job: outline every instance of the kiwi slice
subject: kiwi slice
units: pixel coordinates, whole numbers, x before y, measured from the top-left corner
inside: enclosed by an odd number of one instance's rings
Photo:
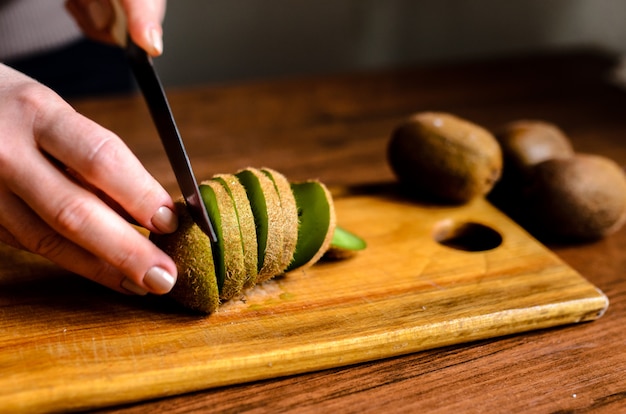
[[[298,236],[298,213],[296,201],[289,182],[284,175],[270,168],[264,168],[260,170],[269,177],[273,182],[279,197],[283,215],[282,229],[283,233],[283,246],[281,264],[280,266],[282,270],[286,269],[292,261],[296,247]]]
[[[336,220],[332,198],[325,185],[318,181],[312,181],[297,183],[292,183],[291,187],[297,204],[299,219],[298,239],[293,259],[287,270],[288,271],[301,267],[307,267],[318,261],[327,250],[330,245],[335,230]]]
[[[272,180],[258,169],[252,168],[247,168],[235,174],[246,190],[250,202],[256,225],[256,230],[258,253],[258,268],[257,283],[262,282],[279,274],[284,270],[281,266],[282,261],[283,232],[281,227],[284,220],[279,196]]]
[[[367,245],[366,241],[353,233],[339,226],[336,226],[333,236],[331,240],[330,246],[323,257],[332,260],[343,260],[354,256],[357,251],[365,249]]]
[[[175,285],[168,295],[179,303],[192,310],[205,313],[213,313],[220,305],[218,284],[210,240],[206,235],[194,222],[189,214],[185,204],[182,200],[178,200],[175,205],[179,223],[178,230],[170,234],[163,234],[151,233],[149,238],[177,263],[178,271],[178,278]]]
[[[233,200],[238,221],[238,226],[241,238],[244,257],[244,264],[246,277],[244,281],[244,288],[248,288],[256,284],[258,269],[258,252],[256,230],[254,218],[249,200],[245,189],[235,175],[231,174],[218,174],[212,178],[222,184]]]
[[[240,293],[244,287],[249,287],[290,270],[315,264],[324,254],[336,251],[354,251],[365,248],[365,241],[344,229],[336,227],[336,220],[332,198],[327,188],[317,180],[291,184],[282,174],[268,168],[261,169],[247,168],[234,175],[228,174],[217,175],[201,183],[200,191],[209,216],[214,226],[218,240],[213,244],[188,214],[184,201],[177,201],[176,207],[179,218],[179,229],[171,234],[163,235],[152,233],[149,238],[174,259],[179,268],[179,279],[169,295],[175,300],[190,309],[212,314],[219,306],[221,300],[227,300]]]
[[[218,282],[221,282],[220,299],[227,300],[242,292],[246,274],[242,241],[238,220],[234,202],[222,184],[213,180],[201,182],[200,191],[206,206],[208,214],[215,228],[217,240],[213,247],[213,254]]]

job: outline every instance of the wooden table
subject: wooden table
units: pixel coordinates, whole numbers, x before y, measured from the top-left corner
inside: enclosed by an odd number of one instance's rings
[[[210,85],[180,90],[169,90],[170,102],[199,178],[248,166],[271,166],[293,179],[316,177],[331,185],[376,184],[394,180],[384,154],[391,128],[407,115],[420,110],[446,110],[491,128],[519,118],[545,119],[561,126],[570,136],[577,151],[604,154],[626,165],[626,94],[606,81],[614,60],[604,54],[586,51],[555,55],[543,55],[478,63],[288,79],[228,85]],[[210,390],[103,410],[107,412],[265,412],[299,411],[376,412],[384,411],[427,412],[582,412],[617,409],[626,405],[626,277],[626,228],[602,241],[577,245],[549,245],[563,260],[606,293],[611,302],[607,312],[599,321],[449,347],[342,368]],[[175,181],[140,96],[74,102],[78,110],[122,136],[150,170],[171,192],[176,192]]]

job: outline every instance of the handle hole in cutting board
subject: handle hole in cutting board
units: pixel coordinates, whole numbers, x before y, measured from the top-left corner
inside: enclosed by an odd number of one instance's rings
[[[433,238],[442,245],[459,250],[475,252],[490,250],[497,247],[501,244],[503,239],[500,233],[486,225],[474,222],[463,222],[459,223],[447,218],[435,224],[433,234]]]

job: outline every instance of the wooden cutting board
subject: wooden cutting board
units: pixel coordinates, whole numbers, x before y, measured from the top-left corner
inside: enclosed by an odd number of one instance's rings
[[[320,263],[306,271],[296,271],[251,290],[242,299],[225,304],[219,312],[208,317],[187,314],[160,297],[135,298],[119,295],[69,274],[34,256],[5,247],[0,252],[0,410],[53,411],[103,406],[339,366],[487,338],[600,318],[608,305],[606,296],[484,199],[459,207],[424,206],[396,198],[388,193],[345,194],[336,198],[338,221],[344,227],[363,236],[368,242],[367,250],[346,261]],[[453,248],[436,240],[449,241]]]

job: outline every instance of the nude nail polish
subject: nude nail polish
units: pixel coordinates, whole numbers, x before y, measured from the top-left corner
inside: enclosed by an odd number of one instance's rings
[[[169,292],[173,287],[177,279],[169,273],[164,269],[158,266],[154,266],[148,270],[145,275],[143,281],[150,289],[153,293],[160,294],[164,294]]]
[[[148,34],[148,38],[150,42],[152,49],[152,55],[161,55],[163,51],[163,45],[162,36],[159,30],[153,28],[149,30]]]
[[[178,219],[175,213],[169,208],[165,206],[161,206],[154,215],[151,220],[152,224],[162,233],[172,233],[177,229],[178,225]]]

